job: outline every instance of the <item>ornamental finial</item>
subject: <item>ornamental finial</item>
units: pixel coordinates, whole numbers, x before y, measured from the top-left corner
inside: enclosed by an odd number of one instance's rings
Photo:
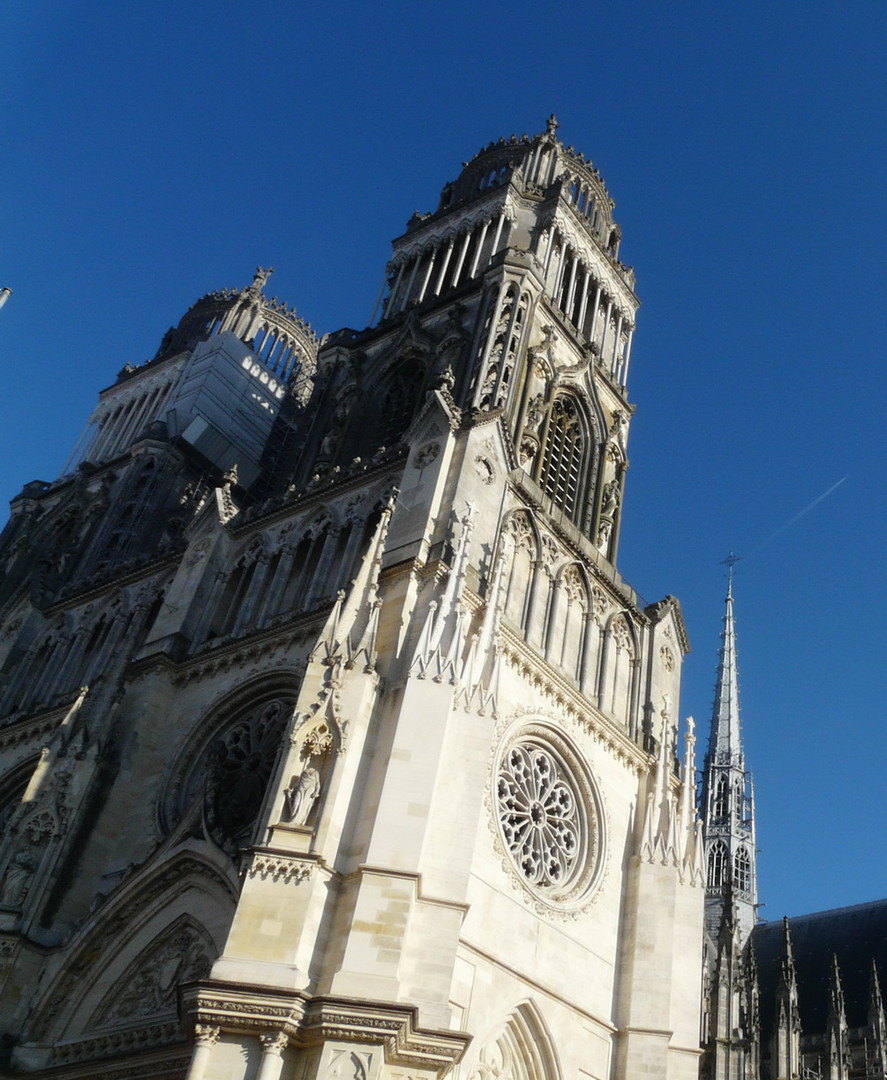
[[[257,267],[250,290],[254,292],[260,292],[264,287],[269,277],[274,271],[273,267],[265,268]]]
[[[559,126],[556,115],[552,113],[549,118],[546,125],[546,130],[549,135],[554,136]]]
[[[736,555],[731,551],[727,558],[722,561],[722,565],[728,565],[728,588],[727,592],[728,598],[732,598],[732,587],[734,568],[735,564],[742,559],[741,557]]]

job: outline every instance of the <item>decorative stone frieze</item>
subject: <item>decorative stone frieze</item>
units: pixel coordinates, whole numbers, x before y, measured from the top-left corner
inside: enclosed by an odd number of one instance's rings
[[[316,861],[268,850],[257,850],[252,855],[248,863],[247,876],[257,877],[287,884],[297,884],[310,878],[316,865]]]

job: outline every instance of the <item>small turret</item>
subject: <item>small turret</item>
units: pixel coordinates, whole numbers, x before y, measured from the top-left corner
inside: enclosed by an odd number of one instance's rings
[[[303,407],[311,393],[317,369],[318,340],[310,326],[282,301],[264,296],[263,288],[273,270],[258,268],[250,285],[239,289],[227,289],[206,294],[189,308],[176,327],[168,329],[154,358],[140,365],[125,364],[113,385],[103,391],[85,432],[64,470],[65,475],[84,462],[96,467],[126,454],[143,432],[152,428],[163,437],[184,439],[223,473],[237,461],[243,482],[249,485],[258,475],[278,412]]]
[[[281,397],[285,386],[295,392],[302,401],[310,391],[310,379],[316,371],[318,340],[312,328],[283,301],[265,296],[264,289],[274,269],[258,267],[250,285],[239,289],[224,289],[206,294],[191,306],[175,328],[171,328],[164,336],[151,364],[192,349],[197,344],[216,334],[231,332],[251,348],[256,358],[281,387]]]

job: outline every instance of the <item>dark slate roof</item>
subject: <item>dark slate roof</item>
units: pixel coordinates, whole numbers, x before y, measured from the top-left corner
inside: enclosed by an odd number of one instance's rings
[[[837,956],[844,994],[847,1023],[850,1028],[864,1026],[867,1022],[872,957],[876,961],[882,994],[887,992],[887,899],[796,917],[789,919],[797,979],[802,1035],[822,1033],[825,1029],[829,1005],[829,983],[833,953]],[[784,949],[784,932],[782,920],[760,924],[752,931],[752,942],[758,966],[762,1042],[769,1039],[775,1017],[775,997]]]

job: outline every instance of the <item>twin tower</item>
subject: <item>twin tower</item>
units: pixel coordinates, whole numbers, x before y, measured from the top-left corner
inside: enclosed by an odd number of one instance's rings
[[[246,286],[203,296],[144,365],[127,365],[105,392],[63,476],[24,487],[0,542],[0,1021],[4,1067],[10,1075],[277,1080],[530,1080],[691,1079],[699,1074],[702,949],[707,865],[697,817],[692,723],[679,757],[677,711],[687,635],[676,599],[646,605],[616,569],[633,407],[627,391],[637,304],[609,194],[593,164],[558,139],[554,117],[542,133],[489,144],[444,189],[435,212],[414,215],[395,244],[374,326],[322,338],[268,291],[268,269]],[[754,918],[754,841],[735,710],[735,669],[722,662],[722,715],[706,772],[706,803],[718,824],[709,903],[729,887],[745,895],[738,918]]]

